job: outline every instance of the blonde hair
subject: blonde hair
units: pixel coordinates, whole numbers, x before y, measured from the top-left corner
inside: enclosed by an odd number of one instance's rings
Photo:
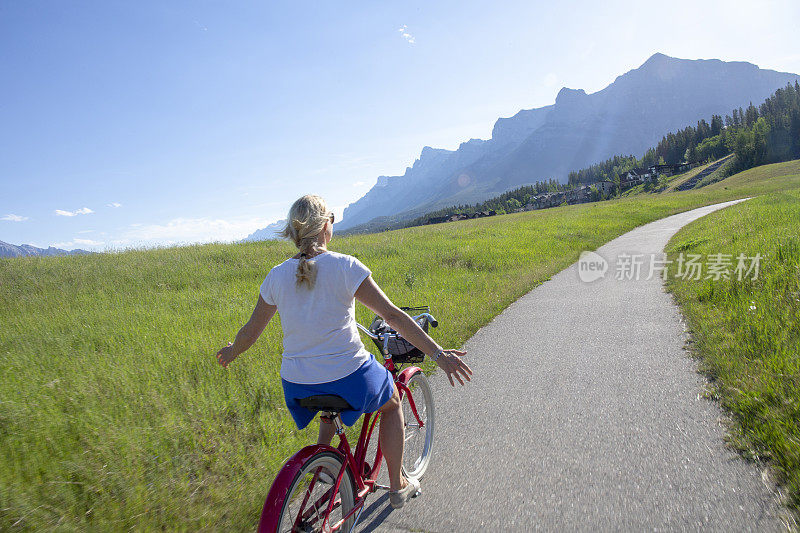
[[[290,209],[287,219],[287,224],[281,235],[293,241],[299,250],[301,254],[296,275],[296,282],[298,286],[306,284],[309,289],[313,288],[316,280],[316,271],[314,263],[310,262],[307,256],[317,251],[317,237],[329,220],[330,213],[325,202],[321,197],[314,195],[305,195],[294,202]]]

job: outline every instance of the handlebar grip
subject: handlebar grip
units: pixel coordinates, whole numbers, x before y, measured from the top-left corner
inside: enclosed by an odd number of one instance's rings
[[[429,313],[427,318],[430,325],[435,328],[438,327],[438,322],[434,316]]]

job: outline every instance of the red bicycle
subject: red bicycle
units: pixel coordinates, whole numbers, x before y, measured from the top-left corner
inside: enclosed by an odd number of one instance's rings
[[[300,400],[301,406],[320,411],[323,423],[333,423],[340,442],[337,447],[315,444],[301,449],[284,464],[273,483],[266,499],[259,524],[258,532],[349,532],[355,527],[369,494],[379,489],[388,490],[388,486],[377,483],[383,457],[379,443],[375,449],[374,459],[370,462],[370,441],[380,417],[380,413],[365,413],[355,452],[349,445],[339,414],[351,406],[340,396],[320,395]],[[401,337],[377,315],[368,329],[358,324],[359,329],[373,340],[384,357],[384,365],[392,374],[401,398],[405,423],[405,440],[402,470],[406,476],[419,479],[425,472],[430,462],[434,427],[434,404],[431,388],[422,370],[414,364],[423,362],[424,354]],[[427,332],[429,325],[436,328],[438,324],[427,306],[402,308],[407,313],[423,311],[412,318]]]

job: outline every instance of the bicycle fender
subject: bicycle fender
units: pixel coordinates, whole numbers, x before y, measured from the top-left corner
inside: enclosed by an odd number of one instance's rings
[[[304,447],[293,455],[284,465],[273,482],[263,507],[258,527],[258,533],[273,533],[277,530],[284,499],[290,487],[298,473],[307,461],[320,452],[330,452],[340,457],[342,461],[346,463],[346,459],[338,449],[330,446],[316,444]]]
[[[420,368],[415,366],[411,366],[401,371],[397,379],[397,380],[404,384],[407,384],[411,377],[417,372],[423,372]]]

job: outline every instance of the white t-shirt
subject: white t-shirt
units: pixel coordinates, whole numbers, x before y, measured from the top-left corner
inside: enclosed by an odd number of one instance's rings
[[[296,275],[299,259],[289,259],[270,270],[260,288],[260,294],[266,303],[277,306],[283,331],[283,355],[280,376],[290,382],[302,384],[324,383],[340,379],[355,371],[370,358],[370,354],[363,346],[356,326],[354,293],[363,282],[372,272],[355,257],[328,251],[309,260],[315,264],[317,273],[314,288],[309,290],[307,285],[297,286]]]

